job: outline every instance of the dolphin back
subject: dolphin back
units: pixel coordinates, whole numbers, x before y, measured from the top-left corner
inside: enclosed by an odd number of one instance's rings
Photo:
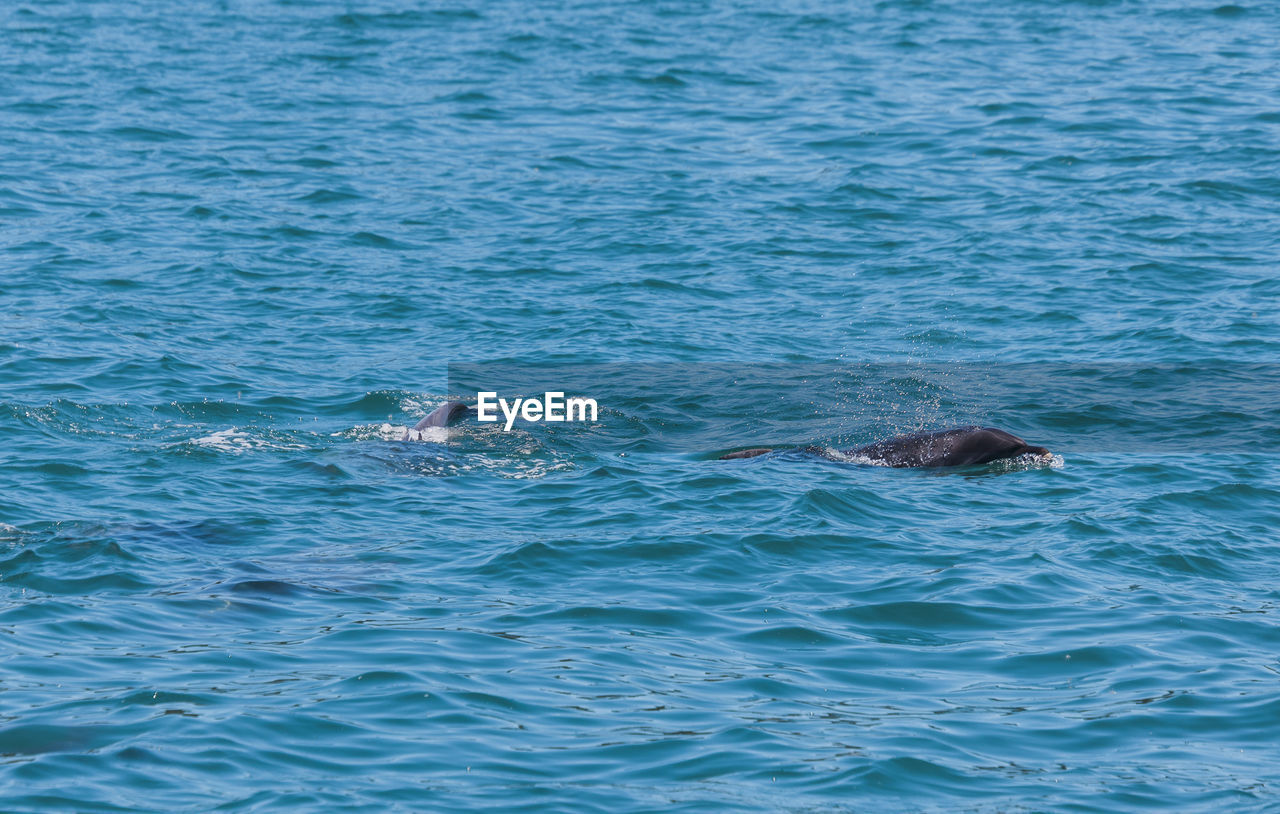
[[[971,426],[937,432],[908,435],[890,439],[850,450],[850,454],[861,456],[892,467],[944,467],[982,464],[1027,453],[1046,454],[1046,449],[1029,445],[1020,438],[1002,430],[986,427]]]
[[[464,414],[469,409],[463,401],[446,401],[415,425],[412,429],[405,432],[402,440],[413,440],[413,434],[418,433],[428,428],[449,426],[452,421]]]

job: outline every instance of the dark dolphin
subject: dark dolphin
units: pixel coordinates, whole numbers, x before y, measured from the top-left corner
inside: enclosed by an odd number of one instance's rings
[[[424,429],[436,427],[447,427],[454,419],[463,414],[469,409],[465,403],[460,401],[447,401],[420,421],[411,429],[406,431],[402,437],[402,441],[415,440],[414,433],[421,433]]]
[[[847,455],[866,458],[876,463],[894,467],[945,467],[983,464],[1027,454],[1041,456],[1051,454],[1044,447],[1034,446],[1005,431],[986,427],[970,426],[929,433],[920,433],[897,437],[847,451]],[[754,457],[774,451],[774,448],[752,448],[722,455],[720,459],[737,459]],[[821,448],[809,447],[804,451],[823,454]]]

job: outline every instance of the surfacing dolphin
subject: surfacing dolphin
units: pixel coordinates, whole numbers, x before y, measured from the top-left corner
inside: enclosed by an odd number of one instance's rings
[[[421,436],[422,431],[428,428],[441,427],[448,427],[452,420],[462,415],[469,409],[465,403],[460,401],[447,401],[418,422],[412,429],[407,430],[402,437],[401,441],[418,440]]]
[[[1008,432],[994,428],[970,426],[935,432],[904,435],[850,450],[844,454],[855,457],[865,458],[874,463],[894,467],[946,467],[983,464],[1023,455],[1046,456],[1051,454],[1046,448],[1029,444]],[[775,451],[775,448],[754,448],[721,455],[720,460],[750,458]],[[824,454],[820,447],[808,447],[803,451]]]

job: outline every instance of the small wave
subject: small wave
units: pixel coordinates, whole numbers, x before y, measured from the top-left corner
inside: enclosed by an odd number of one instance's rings
[[[424,417],[443,403],[444,398],[413,395],[406,395],[398,401],[398,405],[401,410],[411,415]]]

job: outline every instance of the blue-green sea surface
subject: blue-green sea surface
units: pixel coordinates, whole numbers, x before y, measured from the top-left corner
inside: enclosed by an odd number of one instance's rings
[[[297,0],[13,0],[0,18],[0,811],[525,811],[552,812],[1275,811],[1280,805],[1280,399],[1263,399],[1280,358],[1280,8],[1215,0],[724,2]],[[556,365],[739,365],[744,397],[652,386],[603,406],[595,434],[524,425],[512,433],[465,423],[449,443],[398,440],[450,393],[449,365],[500,360]],[[1244,404],[1197,389],[1190,418],[1180,393],[1048,386],[964,416],[903,378],[895,423],[858,399],[799,407],[755,368],[961,363],[1107,372],[1192,364],[1200,385],[1225,377],[1254,395]],[[1055,462],[940,473],[855,465],[795,453],[719,462],[715,454],[784,435],[796,443],[859,443],[960,420],[1001,425],[1054,450]]]

